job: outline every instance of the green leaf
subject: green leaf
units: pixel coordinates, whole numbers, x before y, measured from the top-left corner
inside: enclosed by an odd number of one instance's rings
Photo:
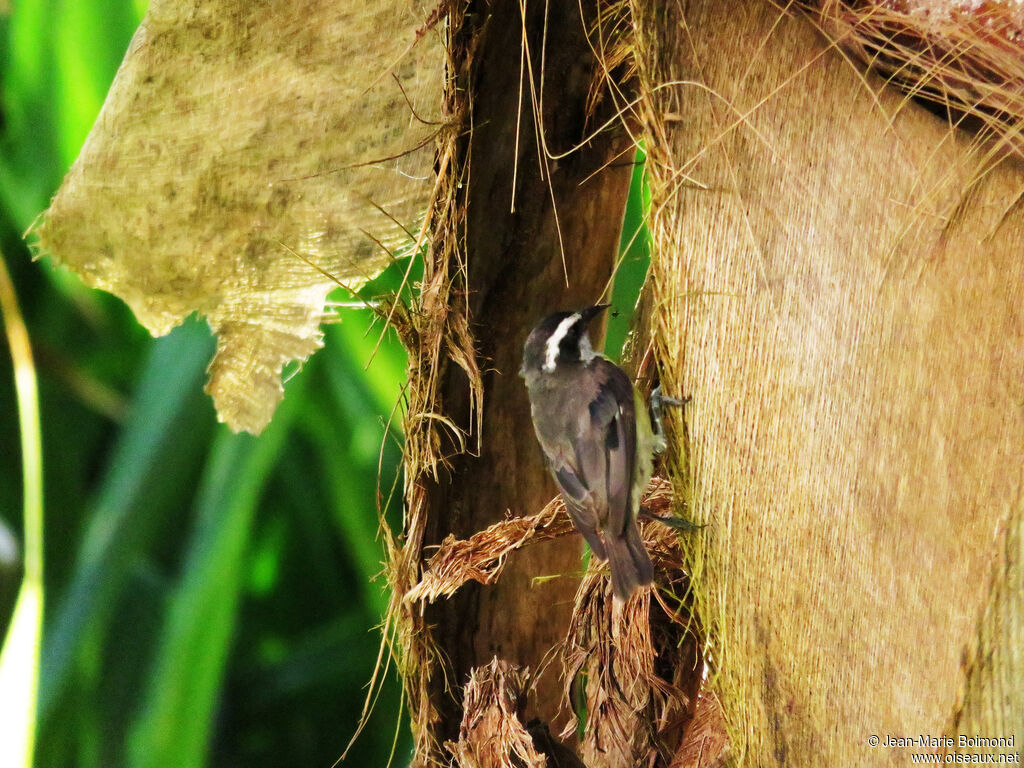
[[[25,544],[23,581],[0,656],[0,761],[5,766],[31,768],[35,745],[36,717],[44,595],[43,572],[43,512],[41,435],[36,371],[28,335],[4,257],[0,253],[0,308],[15,375],[21,442],[24,502],[23,525]]]
[[[60,21],[51,32],[55,32],[54,48],[57,71],[57,97],[56,112],[58,119],[60,158],[67,167],[74,161],[99,112],[111,83],[139,21],[130,0],[95,0],[89,3],[78,0],[62,0],[53,11]]]
[[[136,393],[133,408],[103,479],[83,539],[73,576],[46,631],[40,694],[40,719],[44,724],[69,686],[87,642],[101,642],[129,576],[131,561],[148,549],[172,510],[191,496],[187,484],[195,464],[203,457],[212,423],[211,409],[201,389],[205,367],[213,348],[208,328],[197,322],[190,322],[156,343]]]
[[[381,330],[369,312],[350,311],[343,314],[343,323],[328,330],[328,347],[320,361],[328,385],[313,394],[319,415],[311,414],[303,422],[304,430],[315,444],[322,463],[320,474],[324,481],[340,536],[365,587],[364,598],[378,616],[382,616],[387,602],[379,583],[372,580],[382,571],[384,553],[378,532],[377,495],[379,469],[383,496],[378,503],[386,504],[390,481],[398,470],[399,454],[399,418],[396,410],[406,362],[405,352],[395,338],[387,335],[374,356],[373,349]]]
[[[255,510],[268,477],[285,443],[295,411],[301,403],[302,377],[296,377],[268,429],[259,437],[230,433],[224,427],[217,436],[199,489],[197,529],[192,537],[182,579],[173,596],[141,716],[129,739],[129,765],[135,768],[197,768],[204,766],[236,624],[240,597],[246,581],[246,559]]]
[[[141,19],[142,3],[129,0],[20,0],[14,3],[8,25],[4,61],[0,62],[1,92],[5,128],[0,136],[0,201],[12,214],[19,231],[25,231],[39,212],[45,208],[59,181],[75,158],[97,115],[133,33]]]
[[[639,296],[645,281],[650,261],[650,235],[647,225],[650,203],[650,192],[645,173],[645,154],[642,148],[638,148],[636,155],[620,239],[620,262],[616,271],[612,295],[613,312],[609,317],[605,343],[605,352],[611,359],[619,359]]]
[[[42,626],[43,586],[40,581],[26,578],[22,585],[0,658],[0,763],[11,768],[31,768],[33,760],[35,721],[35,707],[38,672],[40,632]]]

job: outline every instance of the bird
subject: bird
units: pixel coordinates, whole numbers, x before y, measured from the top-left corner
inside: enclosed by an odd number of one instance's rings
[[[655,570],[638,530],[637,519],[641,495],[653,472],[654,455],[666,447],[661,427],[660,410],[662,402],[680,403],[672,398],[660,398],[660,387],[651,398],[656,418],[626,373],[614,363],[592,349],[588,325],[610,305],[598,304],[575,311],[561,311],[548,315],[535,325],[525,342],[520,374],[525,380],[534,428],[548,467],[558,485],[568,513],[596,557],[608,561],[614,596],[625,603],[638,588],[652,584]]]

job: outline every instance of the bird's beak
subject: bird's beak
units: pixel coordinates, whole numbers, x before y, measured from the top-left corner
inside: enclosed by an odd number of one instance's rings
[[[585,325],[588,325],[595,317],[599,315],[605,310],[611,306],[610,304],[597,304],[580,311],[581,317]]]

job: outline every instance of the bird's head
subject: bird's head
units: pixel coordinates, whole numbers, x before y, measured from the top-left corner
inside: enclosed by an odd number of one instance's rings
[[[535,326],[528,337],[524,347],[523,360],[520,375],[527,377],[553,372],[559,367],[585,363],[594,357],[588,333],[590,322],[608,308],[609,304],[598,304],[575,312],[563,311],[548,315]]]

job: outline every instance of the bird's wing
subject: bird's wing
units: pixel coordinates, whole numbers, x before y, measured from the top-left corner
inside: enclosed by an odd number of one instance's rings
[[[568,513],[573,521],[575,526],[584,536],[594,553],[601,559],[607,559],[605,547],[597,531],[600,521],[593,494],[582,483],[574,467],[569,464],[564,464],[553,468],[555,478],[562,491],[562,495]]]
[[[602,358],[596,358],[591,363],[597,384],[596,391],[586,412],[580,414],[576,445],[577,471],[583,485],[605,500],[604,509],[599,510],[599,527],[605,532],[616,537],[621,536],[630,517],[631,489],[635,469],[636,441],[635,405],[632,385],[625,373],[612,363]]]

